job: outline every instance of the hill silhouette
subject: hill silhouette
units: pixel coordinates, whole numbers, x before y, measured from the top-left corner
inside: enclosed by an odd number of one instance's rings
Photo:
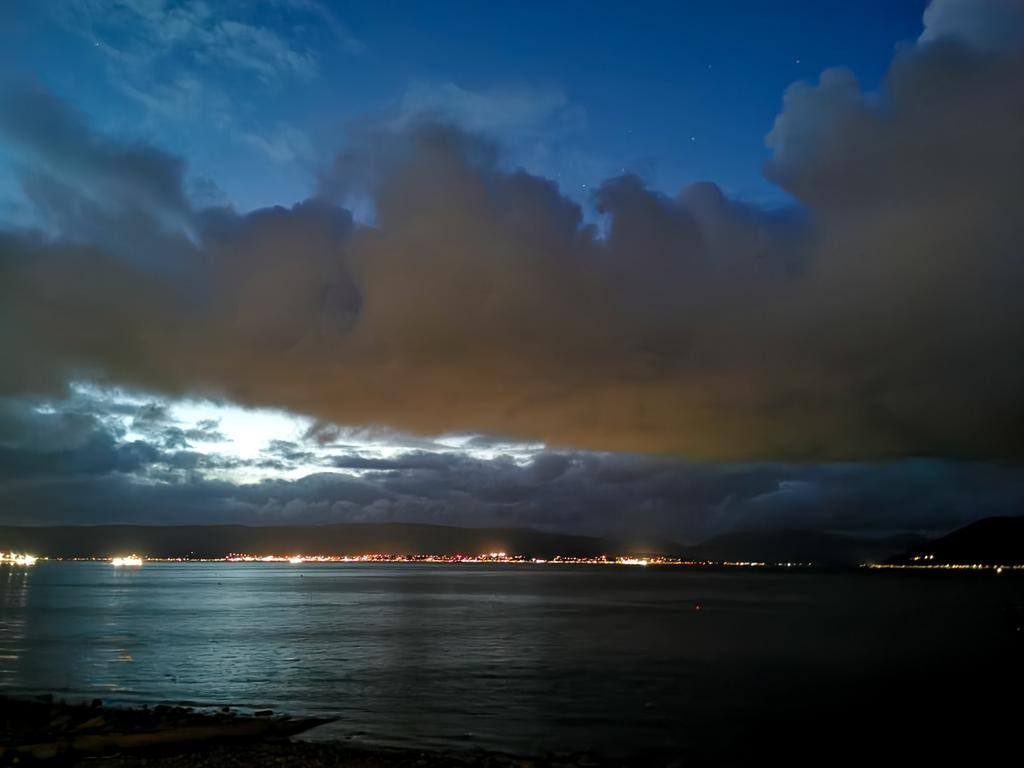
[[[956,564],[1024,565],[1024,516],[985,518],[958,529],[942,537],[912,548],[903,554],[890,558],[889,563],[904,564],[917,562],[914,557],[928,557],[927,564]]]

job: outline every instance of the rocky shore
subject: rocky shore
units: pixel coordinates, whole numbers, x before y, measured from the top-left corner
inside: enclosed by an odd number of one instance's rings
[[[484,752],[429,752],[407,749],[357,747],[340,742],[294,742],[290,737],[330,721],[325,719],[283,717],[268,710],[241,716],[227,707],[215,712],[198,712],[190,708],[161,705],[153,707],[119,708],[105,706],[98,700],[83,704],[67,703],[44,696],[28,699],[0,697],[0,766],[27,765],[53,765],[98,768],[199,768],[249,768],[253,766],[300,766],[304,768],[437,768],[448,765],[463,768],[573,768],[600,765],[587,755],[562,755],[539,759]]]

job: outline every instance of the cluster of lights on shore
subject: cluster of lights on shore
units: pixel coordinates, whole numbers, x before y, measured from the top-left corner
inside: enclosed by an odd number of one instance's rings
[[[8,552],[9,553],[0,552],[0,564],[8,564],[22,566],[29,566],[33,565],[37,562],[38,558],[32,555],[22,553]]]
[[[994,570],[997,574],[1006,570],[1024,570],[1024,565],[996,564],[939,563],[935,564],[876,564],[872,563],[865,566],[872,569],[910,569],[933,570]]]
[[[931,569],[954,570],[993,570],[997,573],[1001,573],[1005,570],[1024,570],[1024,565],[980,564],[958,563],[934,563],[935,554],[923,554],[910,557],[910,562],[902,564],[868,564],[868,568],[879,569]]]
[[[137,566],[141,566],[143,563],[143,558],[134,554],[126,556],[120,556],[111,558],[111,563],[114,567]]]

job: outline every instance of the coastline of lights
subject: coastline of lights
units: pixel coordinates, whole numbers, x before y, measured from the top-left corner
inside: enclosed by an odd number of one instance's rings
[[[293,565],[326,563],[355,564],[363,563],[452,564],[568,565],[669,566],[702,567],[806,568],[814,566],[809,562],[723,561],[691,560],[658,556],[641,557],[629,556],[554,556],[550,558],[529,557],[501,552],[492,552],[475,555],[451,554],[428,554],[404,555],[389,553],[372,553],[353,555],[318,555],[296,554],[288,555],[274,554],[266,555],[243,553],[230,553],[223,557],[147,557],[145,562],[220,562],[257,564],[266,563],[289,564]],[[99,558],[65,558],[71,560],[94,560]]]
[[[35,564],[39,558],[30,554],[22,553],[16,553],[12,551],[7,553],[0,552],[0,564],[8,564],[20,566],[30,566]]]
[[[399,555],[387,553],[378,553],[355,555],[256,555],[232,553],[222,559],[226,562],[265,563],[287,563],[291,564],[314,563],[399,563],[478,564],[554,564],[615,565],[642,566],[653,565],[709,565],[713,563],[661,557],[638,558],[634,557],[591,557],[557,556],[550,558],[531,558],[520,555],[510,555],[501,551],[476,555],[453,554],[449,555]]]
[[[163,563],[213,562],[258,564],[269,563],[297,565],[306,564],[357,564],[362,563],[403,564],[450,564],[563,565],[657,566],[720,568],[762,568],[766,569],[813,568],[814,562],[724,561],[708,560],[692,560],[659,556],[554,556],[550,558],[540,558],[496,552],[475,555],[445,554],[402,555],[390,553],[371,553],[355,555],[310,555],[302,554],[280,555],[258,555],[242,553],[231,553],[222,557],[143,557],[135,554],[110,557],[61,557],[45,558],[23,553],[0,551],[0,565],[33,566],[38,560],[104,562],[118,568],[142,566],[144,562]],[[957,570],[1002,572],[1007,571],[1024,571],[1024,564],[990,564],[934,563],[931,556],[919,556],[913,562],[901,564],[879,563],[866,563],[860,567],[875,570]]]
[[[195,563],[302,564],[333,563],[452,564],[568,565],[718,567],[783,568],[810,568],[815,565],[810,562],[733,561],[693,560],[655,556],[644,557],[628,556],[557,556],[541,558],[503,553],[485,553],[477,555],[449,554],[420,554],[404,555],[389,553],[372,553],[353,555],[308,555],[304,554],[282,555],[259,555],[239,553],[231,553],[221,557],[206,556],[168,557],[102,557],[98,556],[60,557],[48,558],[55,561],[104,562],[119,566],[138,566],[144,563]]]

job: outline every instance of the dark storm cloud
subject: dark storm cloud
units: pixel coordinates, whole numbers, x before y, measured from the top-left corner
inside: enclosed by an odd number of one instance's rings
[[[345,469],[400,472],[412,470],[428,470],[436,472],[446,472],[451,470],[455,461],[452,456],[445,454],[420,451],[414,451],[390,458],[377,458],[354,455],[347,455],[335,457],[331,462],[334,467]]]
[[[28,399],[0,398],[0,447],[55,451],[78,448],[90,439],[99,422],[95,414],[75,410],[46,413],[42,402]]]
[[[130,406],[126,408],[124,403],[114,403],[115,410],[123,412],[126,410],[132,414],[130,425],[132,431],[141,434],[151,441],[160,445],[165,449],[191,449],[194,442],[226,442],[227,438],[219,429],[219,421],[215,419],[205,419],[188,428],[182,428],[170,413],[167,404],[158,402],[152,402],[139,406]],[[93,398],[93,406],[102,408],[103,404],[98,402]]]
[[[240,467],[240,460],[227,456],[189,451],[186,436],[196,433],[195,429],[184,430],[167,426],[170,418],[161,404],[153,403],[140,407],[115,400],[105,401],[95,392],[87,396],[77,392],[73,398],[45,401],[26,398],[0,398],[0,482],[8,492],[20,493],[26,488],[39,486],[42,499],[48,486],[76,481],[88,484],[101,477],[116,474],[127,484],[182,480],[181,471],[203,471],[234,469]],[[142,434],[145,439],[127,439],[124,424],[110,415],[125,415],[136,410],[131,429]],[[43,506],[55,503],[58,499],[48,499]],[[148,428],[140,428],[140,419]]]
[[[321,460],[317,454],[305,450],[297,443],[291,441],[275,439],[270,441],[262,451],[264,457],[260,462],[260,466],[282,469],[313,465]]]
[[[185,435],[188,440],[210,442],[223,442],[229,439],[219,429],[219,420],[215,419],[203,419],[196,423],[194,427],[185,431]]]
[[[70,376],[122,383],[153,391],[223,396],[244,404],[280,406],[334,423],[387,426],[419,433],[483,432],[544,440],[553,445],[639,452],[666,452],[707,459],[869,459],[915,455],[1019,458],[1024,451],[1024,326],[1019,299],[1024,283],[1024,52],[1017,35],[1024,8],[1015,3],[970,4],[946,0],[931,5],[924,39],[898,53],[879,94],[864,94],[850,72],[829,69],[816,84],[794,84],[768,140],[772,153],[765,172],[800,202],[797,211],[766,211],[730,200],[713,184],[696,184],[671,197],[651,190],[635,177],[610,178],[595,195],[608,233],[602,237],[550,180],[505,168],[494,145],[449,127],[411,123],[408,130],[368,134],[325,175],[321,199],[241,216],[227,209],[194,210],[184,197],[181,162],[153,149],[100,139],[73,112],[34,88],[6,91],[0,129],[22,158],[23,183],[49,223],[48,236],[7,235],[0,239],[0,387],[11,393],[57,391]],[[375,225],[359,226],[339,204],[356,192],[371,195]],[[515,502],[516,484],[495,482],[484,490]],[[553,463],[532,477],[572,475]]]
[[[116,435],[91,422],[86,428],[76,427],[77,437],[62,445],[59,439],[47,446],[41,446],[38,434],[24,436],[19,440],[9,432],[0,449],[0,481],[32,481],[40,478],[103,475],[115,472],[124,473],[135,473],[158,459],[160,451],[143,441],[120,442]],[[58,417],[60,424],[42,424],[50,419],[41,418],[34,420],[52,434],[63,432],[69,415]]]

